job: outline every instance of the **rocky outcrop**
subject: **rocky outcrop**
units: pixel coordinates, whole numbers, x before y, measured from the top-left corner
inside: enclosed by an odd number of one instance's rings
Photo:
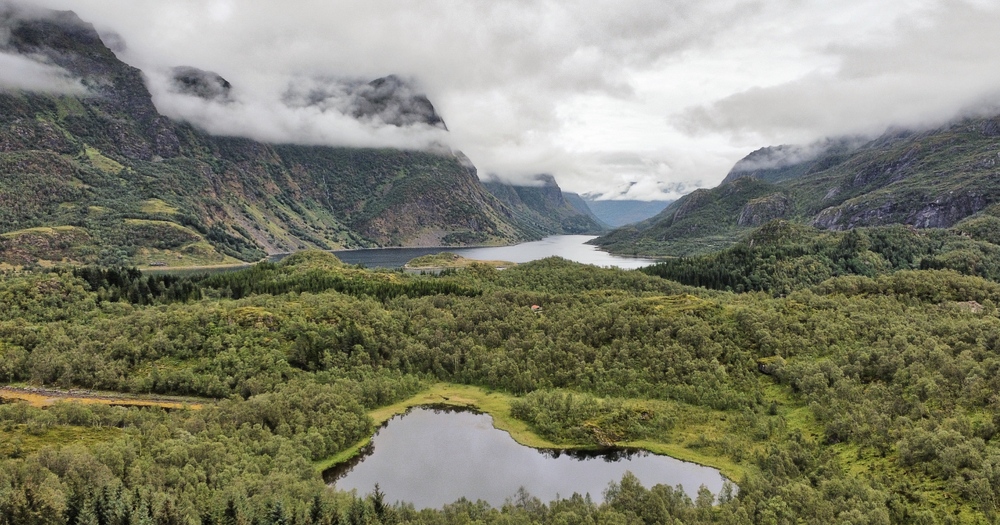
[[[787,196],[782,193],[776,193],[763,197],[751,200],[744,205],[737,220],[738,225],[744,227],[755,227],[760,226],[772,220],[786,217],[790,210],[790,202]]]
[[[546,174],[541,174],[534,177],[534,185],[515,185],[502,182],[498,180],[486,181],[485,186],[492,194],[509,209],[510,217],[526,228],[568,234],[598,233],[607,229],[589,213],[581,211],[568,201],[553,176]],[[581,199],[577,206],[585,205]]]
[[[390,75],[372,81],[346,80],[338,78],[317,78],[307,79],[291,86],[284,95],[284,103],[290,107],[310,107],[325,111],[335,111],[359,120],[400,127],[419,125],[433,127],[447,132],[447,126],[430,101],[414,84],[394,75]]]
[[[843,230],[859,227],[903,223],[919,228],[948,228],[984,209],[997,199],[980,192],[951,192],[936,197],[918,206],[910,204],[902,204],[891,195],[887,195],[876,204],[871,198],[865,198],[849,201],[841,205],[824,209],[809,223],[814,226],[834,230]]]
[[[353,92],[354,100],[349,112],[354,118],[377,118],[387,124],[401,127],[419,123],[448,130],[445,122],[438,114],[427,96],[416,91],[411,84],[394,75],[390,75],[357,87]]]
[[[226,103],[231,101],[231,94],[232,85],[223,77],[215,73],[188,66],[179,66],[172,69],[171,74],[171,88],[176,92],[208,100]]]

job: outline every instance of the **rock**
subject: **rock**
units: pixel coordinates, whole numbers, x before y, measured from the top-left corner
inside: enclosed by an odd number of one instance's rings
[[[416,92],[413,86],[393,74],[372,81],[353,90],[354,102],[350,112],[355,118],[378,118],[384,123],[401,127],[420,123],[448,130],[443,120],[436,112],[431,102],[424,94]]]
[[[740,212],[737,222],[738,226],[744,226],[755,227],[760,226],[772,220],[786,217],[790,208],[790,202],[787,196],[782,193],[775,193],[766,196],[751,200],[744,205]]]
[[[226,103],[231,102],[230,94],[232,86],[226,79],[216,73],[187,66],[179,66],[172,69],[171,88],[176,92],[208,100]]]

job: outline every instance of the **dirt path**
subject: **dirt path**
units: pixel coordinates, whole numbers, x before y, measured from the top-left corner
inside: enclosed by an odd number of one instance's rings
[[[89,404],[101,404],[117,406],[153,406],[170,409],[188,408],[198,410],[212,400],[202,400],[170,396],[139,396],[110,392],[98,392],[86,390],[71,390],[67,391],[46,388],[26,387],[0,386],[0,398],[24,401],[35,407],[46,407],[60,401],[68,401]]]

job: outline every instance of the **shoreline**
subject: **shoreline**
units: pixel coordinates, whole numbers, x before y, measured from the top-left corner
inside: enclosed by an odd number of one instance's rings
[[[440,245],[418,246],[395,246],[360,248],[351,248],[327,250],[320,250],[328,253],[345,252],[354,252],[372,250],[388,250],[425,249],[439,249],[446,251],[453,249],[475,249],[488,248],[511,247],[523,244],[542,241],[546,239],[554,237],[581,236],[596,238],[600,235],[584,234],[553,234],[540,238],[531,240],[527,240],[512,244],[491,244],[469,245]],[[289,252],[280,252],[272,254],[268,254],[263,260],[267,260],[276,256],[288,256],[303,250]]]
[[[479,387],[446,383],[435,383],[425,390],[397,403],[369,411],[369,415],[375,423],[375,432],[395,416],[404,414],[414,407],[450,407],[470,410],[490,415],[494,428],[507,433],[517,444],[540,450],[585,451],[600,451],[608,448],[597,445],[569,443],[555,443],[535,434],[525,422],[513,418],[510,414],[510,400],[516,396],[488,391]],[[654,454],[666,456],[682,461],[716,469],[728,480],[737,485],[747,475],[747,467],[734,463],[726,458],[704,455],[679,445],[649,440],[619,442],[612,448],[641,450]],[[313,462],[319,475],[358,456],[371,443],[374,433],[331,457]]]

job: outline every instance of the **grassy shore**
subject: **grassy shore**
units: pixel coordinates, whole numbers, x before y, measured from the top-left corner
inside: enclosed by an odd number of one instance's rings
[[[400,402],[368,412],[376,425],[381,426],[392,418],[418,406],[444,406],[466,408],[489,414],[492,418],[494,428],[507,432],[518,444],[540,449],[597,450],[599,446],[567,442],[552,442],[534,433],[526,423],[513,417],[510,412],[511,401],[516,398],[508,394],[493,392],[473,386],[443,383],[436,383],[426,390]],[[728,478],[737,482],[745,476],[747,468],[726,457],[709,455],[683,446],[687,439],[671,435],[666,437],[667,441],[648,440],[619,443],[622,447],[635,448],[718,469]],[[372,441],[369,437],[332,457],[315,463],[316,469],[321,472],[353,458]]]

